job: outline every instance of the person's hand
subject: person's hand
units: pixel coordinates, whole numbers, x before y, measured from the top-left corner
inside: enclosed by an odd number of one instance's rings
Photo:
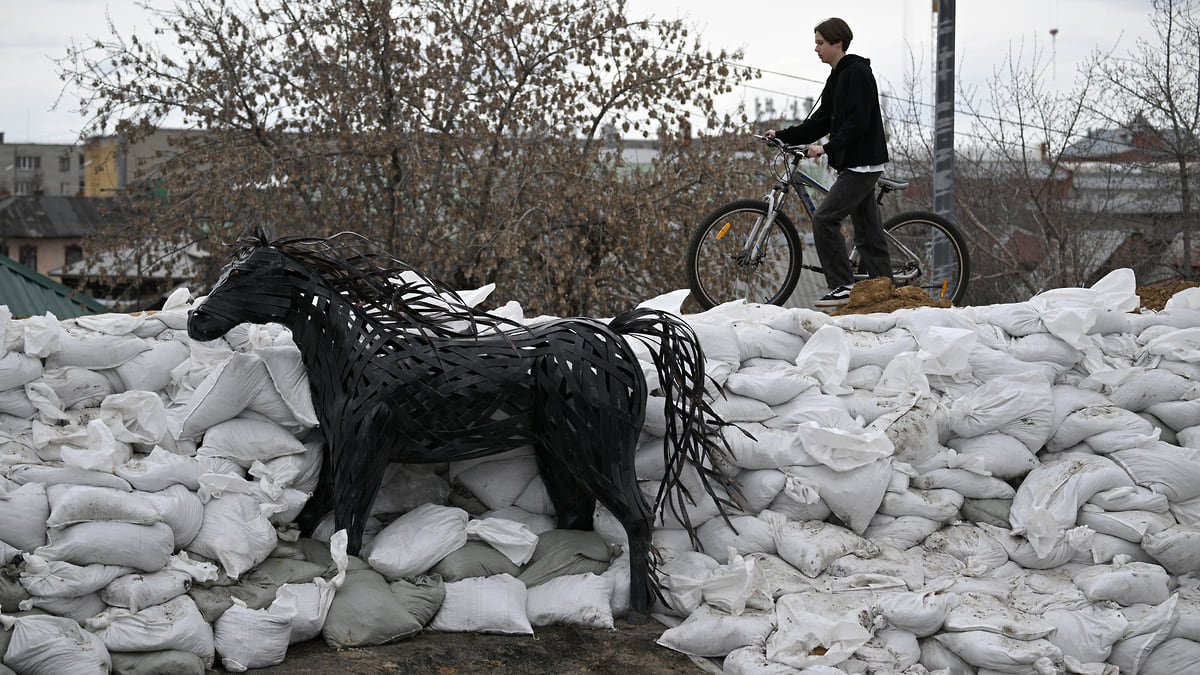
[[[818,144],[812,144],[808,146],[807,153],[807,157],[811,158],[815,158],[825,153],[823,145]]]
[[[776,132],[772,129],[768,129],[764,134],[765,137],[770,138],[774,138]]]

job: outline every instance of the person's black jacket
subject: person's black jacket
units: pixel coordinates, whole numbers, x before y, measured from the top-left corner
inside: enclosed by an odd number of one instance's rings
[[[779,139],[788,144],[813,143],[828,134],[830,139],[823,146],[832,167],[839,170],[861,166],[882,164],[889,161],[876,81],[872,72],[869,59],[853,54],[847,54],[838,62],[825,83],[818,108],[803,123],[783,129],[776,134]]]

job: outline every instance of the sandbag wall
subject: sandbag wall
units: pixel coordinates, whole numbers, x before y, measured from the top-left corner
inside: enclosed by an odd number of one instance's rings
[[[688,317],[705,347],[714,404],[741,428],[725,432],[731,451],[712,462],[737,484],[741,508],[726,521],[693,480],[699,548],[671,513],[655,529],[667,601],[655,608],[670,627],[659,643],[718,663],[728,673],[845,672],[1185,672],[1200,663],[1200,598],[1194,573],[1200,565],[1200,299],[1181,293],[1163,313],[1134,314],[1133,275],[1123,269],[1089,289],[1061,289],[1013,305],[830,318],[813,311],[735,304]],[[0,597],[0,672],[51,673],[158,668],[197,673],[217,662],[233,671],[279,663],[293,641],[321,636],[333,646],[380,644],[427,629],[521,633],[559,621],[604,628],[625,611],[629,579],[621,529],[601,508],[595,534],[557,531],[531,454],[518,452],[445,466],[390,467],[359,558],[344,556],[344,539],[328,522],[308,541],[290,525],[315,483],[321,446],[298,352],[279,328],[240,326],[223,340],[193,344],[184,331],[189,298],[181,293],[157,314],[10,321],[5,315],[0,375]],[[652,397],[636,469],[649,496],[661,475],[661,405]]]

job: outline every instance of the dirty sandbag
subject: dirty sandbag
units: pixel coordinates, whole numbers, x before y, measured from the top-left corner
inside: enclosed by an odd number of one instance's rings
[[[4,663],[23,675],[92,675],[109,672],[112,658],[100,637],[82,628],[76,621],[63,617],[47,615],[27,615],[18,617],[0,616],[0,626],[13,632],[4,657]]]

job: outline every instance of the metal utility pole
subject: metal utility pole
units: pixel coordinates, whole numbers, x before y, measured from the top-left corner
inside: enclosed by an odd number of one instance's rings
[[[954,163],[954,142],[955,16],[955,0],[933,0],[933,9],[937,16],[935,108],[933,204],[935,213],[953,221]]]

